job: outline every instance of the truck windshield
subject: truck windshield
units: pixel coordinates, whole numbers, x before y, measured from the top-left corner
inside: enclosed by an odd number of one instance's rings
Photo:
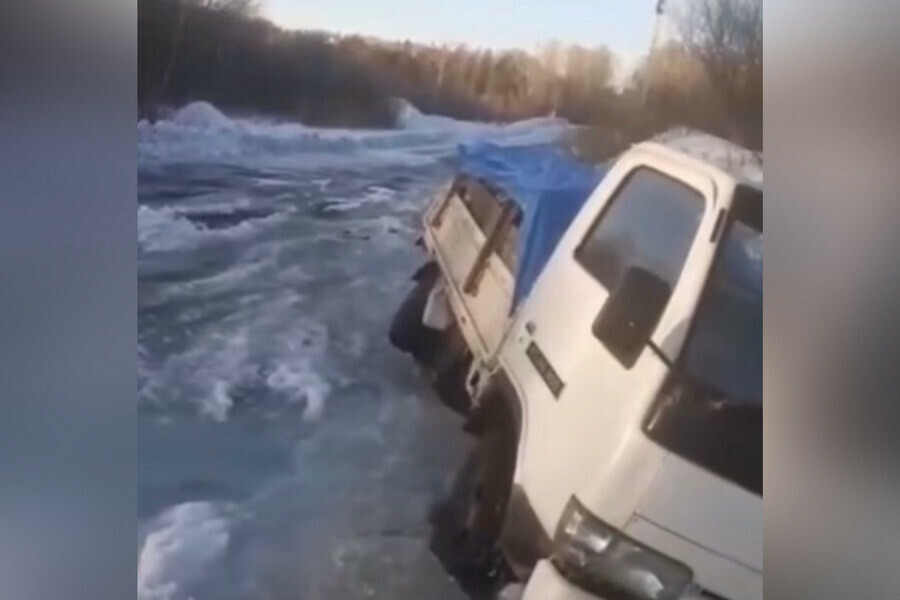
[[[727,228],[685,346],[644,425],[647,435],[671,451],[758,495],[762,495],[762,261],[761,194],[755,190],[749,197],[758,208],[747,211],[735,210]]]

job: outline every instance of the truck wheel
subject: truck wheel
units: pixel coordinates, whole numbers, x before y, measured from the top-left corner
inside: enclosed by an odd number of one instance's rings
[[[402,351],[412,354],[417,360],[421,360],[431,353],[438,340],[440,332],[431,329],[423,324],[422,319],[429,295],[436,281],[431,277],[426,277],[418,281],[397,310],[390,327],[389,338],[392,344]]]
[[[470,354],[466,353],[456,356],[452,356],[450,361],[445,364],[436,361],[433,386],[442,403],[456,413],[464,417],[468,415],[471,408],[471,401],[466,386],[466,380],[472,361]]]
[[[501,428],[493,428],[485,432],[468,454],[457,473],[447,496],[432,507],[429,517],[432,527],[430,547],[449,573],[457,577],[464,586],[482,589],[504,583],[506,572],[498,541],[511,488],[516,448]]]

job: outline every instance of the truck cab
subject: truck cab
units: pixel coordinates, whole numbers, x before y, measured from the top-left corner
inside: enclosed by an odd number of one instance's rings
[[[499,249],[509,240],[485,240],[458,263],[486,271],[506,265],[508,273],[480,275],[490,315],[472,298],[472,270],[447,268],[460,247],[434,229],[434,211],[447,210],[447,197],[438,200],[426,218],[426,243],[438,272],[422,314],[439,310],[450,316],[446,329],[465,341],[469,361],[466,376],[470,427],[484,440],[473,462],[489,463],[479,469],[464,464],[451,493],[449,513],[466,515],[451,533],[479,541],[454,550],[478,554],[494,546],[523,586],[528,600],[609,598],[650,599],[701,598],[762,599],[762,184],[690,147],[649,142],[634,146],[619,158],[571,218],[524,297],[518,299],[502,276],[515,274]],[[495,236],[516,223],[513,210],[501,208]],[[480,334],[489,321],[491,335]]]

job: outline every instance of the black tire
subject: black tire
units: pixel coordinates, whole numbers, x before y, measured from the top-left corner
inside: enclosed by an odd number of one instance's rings
[[[505,581],[506,573],[498,541],[511,489],[515,457],[515,447],[507,433],[498,427],[486,431],[469,452],[457,473],[447,496],[433,506],[429,516],[432,527],[430,543],[431,550],[443,564],[446,570],[472,591],[496,588]]]
[[[392,321],[389,331],[389,338],[392,344],[400,350],[411,354],[420,361],[432,351],[439,338],[439,332],[424,325],[422,319],[429,295],[434,286],[435,278],[428,277],[417,281],[415,287],[411,290],[398,309]]]
[[[467,416],[471,408],[471,402],[466,386],[466,379],[472,362],[471,355],[467,353],[452,356],[450,361],[446,364],[437,363],[433,381],[433,386],[442,403],[456,413],[462,416]]]

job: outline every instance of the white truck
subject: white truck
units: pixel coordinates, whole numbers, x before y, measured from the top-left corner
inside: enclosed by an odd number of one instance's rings
[[[477,439],[446,496],[432,511],[432,548],[454,575],[476,581],[521,581],[525,600],[725,598],[747,600],[763,598],[762,453],[762,181],[752,174],[753,156],[716,138],[696,136],[666,143],[644,142],[623,153],[572,217],[524,298],[516,298],[517,244],[524,218],[513,195],[461,174],[433,200],[425,214],[422,243],[429,257],[391,327],[391,341],[429,367],[451,405],[466,415],[466,427]]]

